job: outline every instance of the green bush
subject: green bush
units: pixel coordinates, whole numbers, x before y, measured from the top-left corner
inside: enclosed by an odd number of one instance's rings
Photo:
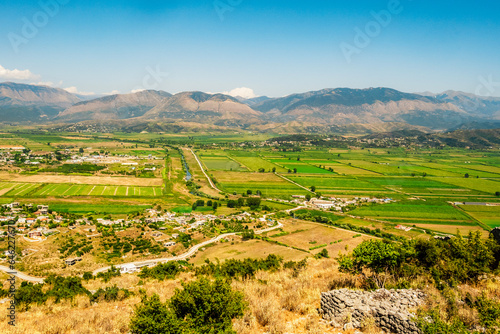
[[[188,263],[183,263],[175,261],[171,261],[163,264],[159,264],[152,268],[144,267],[138,275],[141,278],[153,278],[162,281],[166,279],[174,279],[178,274],[184,270],[184,266]]]
[[[232,327],[232,319],[242,317],[246,306],[243,300],[243,294],[232,290],[230,285],[227,281],[219,279],[213,282],[205,278],[193,282],[183,284],[183,290],[177,289],[168,303],[161,303],[157,294],[150,298],[144,297],[141,303],[137,307],[131,320],[130,329],[132,334],[154,334],[158,333],[175,334],[235,333]]]

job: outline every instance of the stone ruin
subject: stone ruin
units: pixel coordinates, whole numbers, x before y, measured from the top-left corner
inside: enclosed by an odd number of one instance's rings
[[[332,326],[339,327],[343,325],[344,329],[357,328],[361,328],[364,322],[373,317],[375,325],[387,333],[421,334],[413,319],[414,314],[410,313],[410,310],[415,309],[425,301],[425,296],[423,292],[416,290],[388,290],[382,289],[371,292],[343,289],[321,293],[321,314],[326,321],[329,321]]]

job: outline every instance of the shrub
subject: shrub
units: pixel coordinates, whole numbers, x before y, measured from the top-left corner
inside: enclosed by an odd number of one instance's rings
[[[235,333],[232,327],[232,319],[242,317],[246,306],[243,300],[243,294],[232,290],[230,285],[227,281],[219,279],[213,282],[205,278],[193,282],[183,284],[183,290],[177,289],[173,297],[165,304],[160,301],[158,296],[154,295],[149,300],[146,296],[136,309],[131,320],[130,329],[132,334],[151,334],[155,333],[176,334],[214,333]]]

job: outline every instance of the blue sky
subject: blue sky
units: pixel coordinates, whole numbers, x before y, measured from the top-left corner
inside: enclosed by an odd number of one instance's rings
[[[0,6],[2,17],[0,24],[0,81],[48,83],[75,92],[109,93],[118,91],[124,93],[140,89],[160,89],[173,93],[192,90],[211,92],[227,92],[240,87],[248,87],[257,95],[282,96],[292,93],[328,88],[344,87],[361,88],[385,86],[408,92],[459,90],[486,95],[500,96],[500,3],[489,1],[462,2],[458,1],[392,0],[351,1],[235,0],[197,1],[193,0],[165,1],[116,0],[100,1],[63,0],[23,1],[3,0]],[[372,14],[390,12],[390,20],[379,23]],[[360,30],[365,38],[354,40]]]

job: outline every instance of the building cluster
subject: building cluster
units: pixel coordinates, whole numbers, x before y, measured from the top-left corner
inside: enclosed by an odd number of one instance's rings
[[[3,164],[12,165],[18,162],[22,162],[26,165],[38,165],[45,162],[50,161],[54,158],[53,152],[29,152],[25,153],[25,148],[21,146],[16,147],[12,146],[7,147],[5,146],[0,146],[0,163]]]
[[[345,198],[338,198],[332,197],[327,200],[323,199],[312,198],[308,203],[312,206],[320,209],[342,211],[344,207],[353,206],[358,206],[369,203],[378,204],[384,204],[392,202],[393,200],[389,198],[385,198],[381,199],[379,198],[359,197],[355,197],[351,199]]]
[[[70,157],[65,163],[76,164],[84,163],[99,164],[116,164],[120,163],[124,166],[138,166],[139,164],[136,160],[145,160],[143,159],[152,160],[161,160],[161,158],[155,156],[150,154],[147,156],[135,156],[126,154],[118,155],[94,154],[75,154]],[[90,150],[93,148],[88,148],[86,149]]]

